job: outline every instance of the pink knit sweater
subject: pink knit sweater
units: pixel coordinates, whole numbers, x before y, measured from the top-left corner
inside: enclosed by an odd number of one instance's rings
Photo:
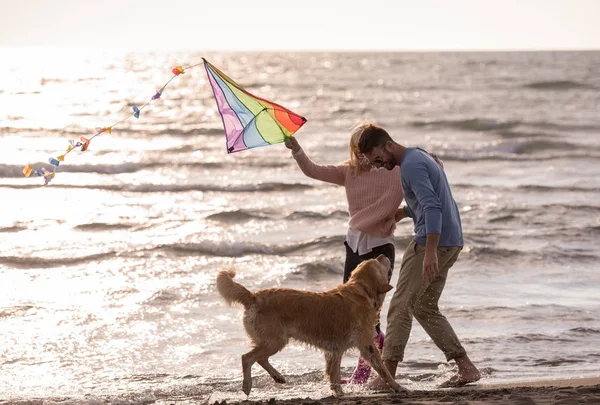
[[[365,172],[360,172],[356,177],[352,173],[351,168],[348,164],[332,165],[317,165],[301,150],[293,155],[303,173],[310,178],[331,183],[345,187],[349,213],[349,227],[367,234],[380,237],[391,236],[396,228],[396,223],[394,216],[403,198],[403,193],[401,185],[400,170],[397,165],[393,170],[382,169]]]

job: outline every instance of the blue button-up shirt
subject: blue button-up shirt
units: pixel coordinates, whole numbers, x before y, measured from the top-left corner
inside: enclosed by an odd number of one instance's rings
[[[451,190],[444,171],[424,150],[417,148],[407,148],[400,159],[401,181],[407,206],[404,211],[414,220],[415,241],[420,244],[426,244],[426,235],[430,233],[440,234],[439,246],[463,246],[463,239],[461,222],[458,207],[452,196]]]

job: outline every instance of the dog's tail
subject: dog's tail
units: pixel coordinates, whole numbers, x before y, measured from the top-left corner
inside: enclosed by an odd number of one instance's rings
[[[234,270],[228,270],[226,271],[220,271],[217,276],[216,285],[218,291],[227,303],[231,304],[236,303],[240,303],[247,308],[256,303],[256,299],[253,293],[240,284],[232,280],[236,274]]]

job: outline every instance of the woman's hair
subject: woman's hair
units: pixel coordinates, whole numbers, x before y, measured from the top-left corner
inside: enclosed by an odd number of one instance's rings
[[[350,171],[352,175],[357,176],[361,171],[361,159],[362,153],[360,153],[359,144],[364,137],[365,134],[369,134],[375,132],[382,132],[389,136],[385,130],[374,123],[370,121],[362,121],[352,127],[349,145],[350,158],[346,162],[350,167]]]

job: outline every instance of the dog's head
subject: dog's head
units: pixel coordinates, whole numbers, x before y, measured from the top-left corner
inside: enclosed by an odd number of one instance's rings
[[[349,282],[353,282],[359,285],[368,297],[374,301],[374,307],[379,310],[385,298],[385,294],[393,288],[388,281],[388,276],[390,271],[391,263],[389,259],[383,255],[379,255],[376,259],[372,259],[364,261],[352,272]]]

